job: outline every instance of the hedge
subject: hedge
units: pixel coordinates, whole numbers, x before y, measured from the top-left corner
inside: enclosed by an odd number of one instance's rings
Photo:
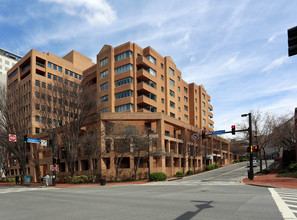
[[[179,171],[177,172],[176,172],[175,176],[178,177],[184,177],[185,176],[183,172]]]
[[[161,172],[156,172],[151,174],[150,175],[150,180],[153,181],[165,181],[167,179],[167,175],[165,173]]]

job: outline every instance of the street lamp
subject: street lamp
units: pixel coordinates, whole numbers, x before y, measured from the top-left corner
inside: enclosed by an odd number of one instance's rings
[[[249,146],[252,147],[252,120],[251,113],[247,113],[249,114],[242,114],[241,117],[247,117],[248,115],[249,119],[249,126],[248,130],[249,134]],[[252,180],[254,179],[253,164],[253,151],[250,151],[250,169],[248,173],[248,177],[251,181]]]

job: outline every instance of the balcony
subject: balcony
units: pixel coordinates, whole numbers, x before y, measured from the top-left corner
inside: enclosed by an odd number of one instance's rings
[[[142,81],[152,80],[156,78],[147,71],[148,70],[143,69],[139,69],[137,72],[137,79],[141,80]]]
[[[144,95],[140,95],[142,96],[138,96],[137,100],[137,104],[139,104],[141,106],[156,105],[156,101]]]
[[[138,67],[149,68],[152,63],[146,58],[144,56],[140,56],[136,59],[136,63]]]
[[[155,91],[155,88],[151,86],[145,82],[144,81],[137,84],[137,91],[142,92],[150,92]]]

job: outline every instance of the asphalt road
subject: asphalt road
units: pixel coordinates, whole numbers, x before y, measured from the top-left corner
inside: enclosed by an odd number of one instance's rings
[[[178,220],[197,219],[201,220],[226,219],[243,220],[256,219],[279,220],[283,218],[275,201],[270,190],[265,187],[248,186],[239,182],[240,178],[247,175],[247,171],[246,164],[241,163],[209,172],[185,178],[181,180],[137,185],[97,186],[99,187],[57,189],[55,188],[0,188],[0,219],[6,220],[15,219],[28,219],[32,220],[49,219],[132,219],[174,219]],[[292,190],[290,194],[297,197],[297,191]]]

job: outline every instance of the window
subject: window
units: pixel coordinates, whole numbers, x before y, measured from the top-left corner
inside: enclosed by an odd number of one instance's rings
[[[203,118],[203,124],[207,123],[206,122],[205,118],[204,120]]]
[[[188,121],[188,115],[184,115],[186,121],[187,119]]]
[[[36,135],[37,134],[40,133],[40,128],[36,127],[35,130]]]
[[[165,76],[161,75],[161,80],[164,81],[164,77]]]
[[[147,59],[154,64],[156,64],[156,59],[150,55],[149,55],[145,57],[147,58]]]
[[[170,85],[175,86],[175,84],[174,80],[170,79]]]
[[[188,93],[188,90],[185,86],[184,88],[184,92],[187,93]]]
[[[65,74],[68,75],[69,74],[69,70],[67,69],[65,69]]]
[[[70,76],[73,77],[73,73],[74,72],[70,71]]]
[[[61,77],[58,77],[58,80],[61,84],[63,81]]]
[[[128,78],[124,78],[116,81],[115,83],[116,87],[121,86],[127,84],[133,83],[133,81],[132,77],[126,77]]]
[[[48,67],[51,68],[52,68],[52,63],[50,62],[48,62]]]
[[[115,74],[117,74],[122,73],[127,71],[132,70],[132,64],[126,64],[128,65],[124,65],[119,67],[115,69]]]
[[[40,117],[39,116],[35,116],[35,120],[36,122],[40,122]]]
[[[180,92],[180,87],[178,85],[178,92]]]
[[[170,96],[175,97],[175,92],[171,90],[170,91]]]
[[[175,103],[171,101],[170,102],[170,107],[175,108]]]
[[[39,87],[40,87],[40,81],[39,80],[35,80],[35,85]]]
[[[181,108],[179,107],[178,106],[178,111],[181,112]]]
[[[161,91],[164,92],[164,87],[161,87]]]
[[[161,98],[161,103],[164,104],[164,100],[165,99]]]
[[[108,70],[106,70],[100,73],[100,77],[101,79],[106,77],[108,74]]]
[[[108,100],[108,95],[104,95],[106,96],[102,96],[101,99],[101,103],[107,102]]]
[[[156,77],[156,71],[150,68],[149,67],[146,71],[150,73],[152,75]]]
[[[121,99],[127,97],[132,97],[133,96],[133,92],[130,90],[126,91],[125,91],[115,94],[115,98],[116,100]]]
[[[77,80],[78,77],[79,76],[75,73],[74,72],[74,76]]]
[[[205,107],[205,102],[202,102],[203,107]]]
[[[53,80],[57,81],[57,76],[55,75],[53,75]]]
[[[202,112],[205,117],[205,113],[206,114],[204,110]]]
[[[170,111],[170,116],[174,118],[175,118],[175,114],[171,112]]]
[[[124,105],[116,106],[115,109],[116,112],[120,112],[132,110],[133,109],[133,105],[131,104],[126,104]]]
[[[37,91],[35,91],[35,94],[36,98],[40,98],[40,93]]]
[[[100,85],[100,90],[103,91],[107,89],[108,87],[108,83],[103,83],[105,84]]]
[[[35,108],[36,110],[40,110],[40,105],[39,104],[35,104]]]
[[[62,67],[60,65],[58,69],[59,69],[59,72],[62,72]]]
[[[51,79],[52,78],[52,74],[50,73],[48,73],[48,78]]]
[[[197,90],[195,90],[195,94],[197,94]]]
[[[108,58],[106,58],[100,61],[100,65],[101,67],[107,64],[108,62]]]
[[[48,90],[52,90],[52,85],[50,84],[48,84]]]
[[[197,107],[195,107],[195,111],[197,112]]]
[[[42,88],[46,88],[46,83],[44,82],[42,82]]]
[[[197,103],[197,98],[195,98],[195,103]]]
[[[79,80],[82,80],[82,75],[79,75]]]
[[[162,70],[164,67],[162,62],[161,65]]]
[[[188,106],[184,105],[184,110],[187,111],[188,111]]]
[[[205,94],[202,93],[202,96],[204,100],[205,98]]]
[[[108,106],[107,108],[104,108],[100,111],[103,112],[108,112]]]
[[[187,102],[188,102],[188,99],[185,95],[184,97],[184,101]]]
[[[170,74],[174,75],[174,70],[173,69],[169,67],[169,70]]]
[[[180,102],[180,97],[178,97],[178,101]]]
[[[195,116],[195,119],[198,120],[198,118],[199,117]]]
[[[178,81],[180,81],[180,77],[178,75]]]
[[[56,70],[57,70],[57,65],[55,64],[53,64],[53,69]]]
[[[130,51],[126,51],[128,52],[125,52],[115,56],[115,62],[118,61],[125,59],[129,57],[132,57],[132,52]]]

